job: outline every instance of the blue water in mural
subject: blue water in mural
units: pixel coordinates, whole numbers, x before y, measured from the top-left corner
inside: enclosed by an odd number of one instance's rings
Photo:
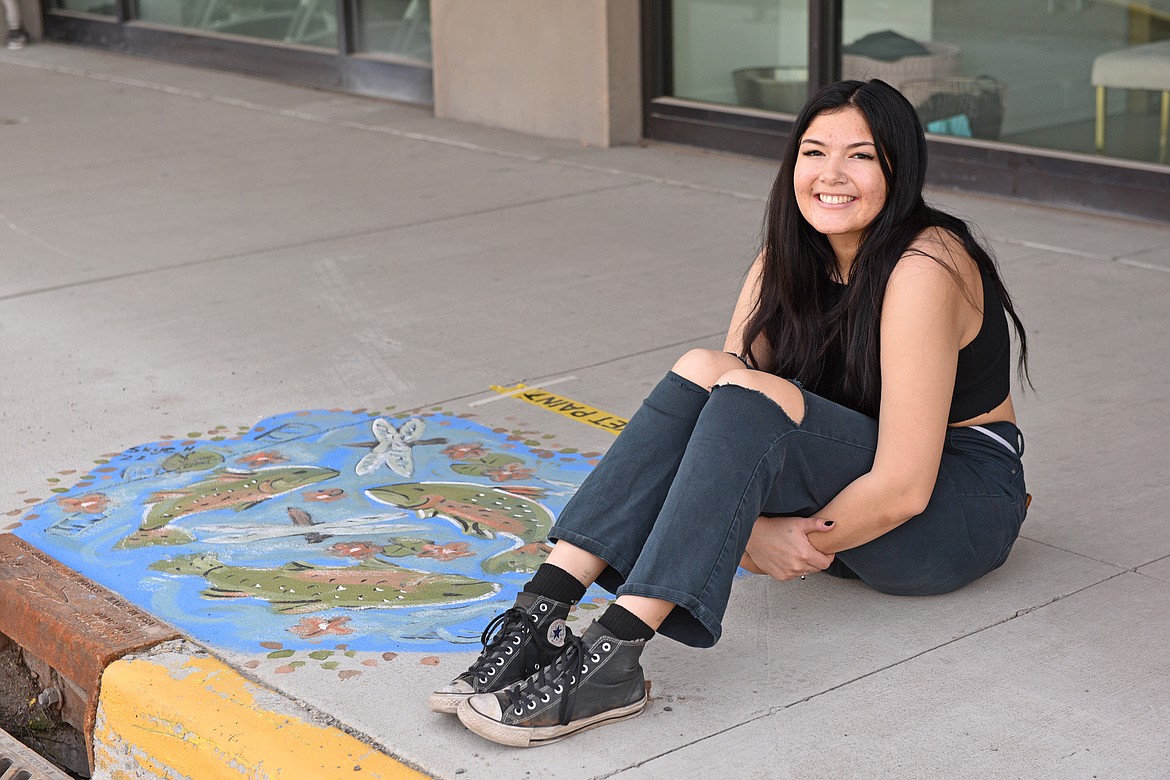
[[[576,451],[544,449],[541,442],[437,411],[400,417],[325,411],[293,413],[265,420],[237,439],[160,442],[131,448],[85,476],[78,486],[31,509],[16,532],[23,539],[202,642],[225,649],[258,652],[263,642],[297,650],[343,643],[351,650],[434,652],[469,648],[492,615],[507,607],[546,554],[547,529],[595,462]],[[601,591],[588,595],[585,605],[601,598]]]

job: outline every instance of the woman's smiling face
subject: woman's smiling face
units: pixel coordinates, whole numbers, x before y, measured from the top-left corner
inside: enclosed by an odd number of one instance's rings
[[[859,109],[847,107],[838,111],[821,113],[810,124],[801,139],[794,171],[794,191],[800,212],[813,228],[827,236],[839,259],[850,264],[863,234],[885,205],[888,191],[887,183],[876,156],[876,147],[868,124]]]

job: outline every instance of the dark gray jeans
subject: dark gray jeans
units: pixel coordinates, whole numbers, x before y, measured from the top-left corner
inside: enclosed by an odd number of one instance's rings
[[[706,647],[717,643],[732,582],[757,516],[813,516],[852,481],[872,469],[877,439],[876,420],[805,391],[805,417],[797,426],[777,404],[761,393],[734,385],[720,386],[709,392],[672,371],[655,387],[606,455],[563,510],[550,534],[598,556],[609,564],[596,581],[610,592],[660,598],[677,604],[658,632],[691,646]],[[875,540],[838,554],[828,573],[860,579],[881,592],[904,595],[935,595],[960,588],[1004,563],[1026,514],[1022,462],[1023,437],[1011,423],[992,423],[980,431],[967,428],[949,429],[935,490],[925,511]]]

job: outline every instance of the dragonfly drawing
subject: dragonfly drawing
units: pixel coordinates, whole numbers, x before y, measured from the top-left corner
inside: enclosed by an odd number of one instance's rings
[[[371,474],[384,464],[393,472],[408,479],[413,476],[414,467],[413,446],[436,444],[445,444],[447,440],[442,438],[421,439],[425,426],[424,421],[418,418],[410,418],[397,428],[385,418],[377,418],[372,424],[372,431],[377,441],[357,443],[349,446],[373,448],[358,462],[355,468],[356,475],[363,476]]]

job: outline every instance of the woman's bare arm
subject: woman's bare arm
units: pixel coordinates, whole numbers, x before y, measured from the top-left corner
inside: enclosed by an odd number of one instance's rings
[[[854,548],[889,531],[924,510],[936,483],[946,431],[959,349],[978,327],[982,314],[973,307],[960,279],[978,273],[972,261],[964,255],[966,266],[948,267],[930,257],[909,253],[900,260],[887,285],[881,322],[881,356],[882,386],[877,452],[872,470],[851,483],[817,515],[836,522],[830,530],[809,535],[810,542],[824,554]]]
[[[760,282],[763,270],[764,257],[762,252],[752,264],[738,298],[723,349],[738,355],[742,352],[744,327],[754,311],[758,299]],[[765,340],[761,336],[753,347],[754,356],[763,366],[771,363],[771,352]]]

